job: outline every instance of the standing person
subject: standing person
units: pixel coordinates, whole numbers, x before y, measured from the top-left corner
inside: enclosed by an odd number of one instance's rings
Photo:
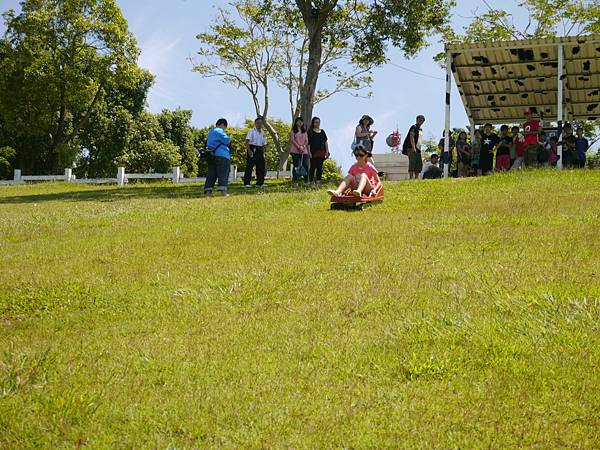
[[[453,163],[453,150],[455,146],[453,139],[452,132],[449,133],[450,139],[449,143],[448,152],[445,151],[445,131],[446,130],[442,131],[442,136],[438,142],[438,150],[441,157],[441,163],[443,167],[448,163],[450,173]]]
[[[403,144],[403,154],[407,155],[409,159],[409,175],[410,179],[417,179],[421,171],[422,171],[423,163],[421,156],[421,146],[423,133],[421,128],[425,121],[425,118],[422,114],[416,117],[416,123],[411,126]]]
[[[528,108],[525,112],[526,121],[523,125],[523,132],[525,140],[525,163],[526,167],[535,167],[538,163],[538,152],[539,148],[538,141],[538,134],[540,127],[540,122],[533,118],[533,112],[532,108]]]
[[[252,171],[256,167],[256,187],[263,187],[266,173],[265,149],[267,141],[265,132],[263,130],[263,119],[259,116],[255,121],[255,127],[248,132],[245,141],[247,156],[246,167],[244,177],[244,188],[251,188]]]
[[[328,138],[325,132],[321,127],[321,121],[319,117],[313,117],[310,128],[308,132],[308,138],[310,162],[309,180],[319,186],[321,182],[324,162],[329,156]]]
[[[555,136],[551,136],[549,140],[550,149],[550,153],[549,162],[551,167],[556,167],[558,159],[558,138]]]
[[[575,143],[575,167],[585,168],[586,160],[586,155],[589,148],[589,141],[584,137],[583,132],[583,128],[578,127],[576,131],[577,135]]]
[[[510,164],[511,170],[514,165],[516,161],[517,157],[517,153],[516,138],[518,136],[519,132],[519,127],[514,125],[511,129],[511,138],[512,140],[509,154],[510,158]]]
[[[562,155],[564,168],[569,168],[573,167],[575,158],[576,146],[576,138],[573,132],[572,127],[570,123],[566,123],[563,128],[563,151]]]
[[[480,160],[479,162],[481,174],[486,175],[490,173],[493,169],[494,151],[500,140],[498,136],[493,132],[491,122],[484,125],[484,133],[482,137],[480,155]]]
[[[472,155],[471,162],[471,166],[474,171],[475,175],[481,175],[480,164],[481,141],[482,137],[481,131],[477,128],[474,133],[474,139],[471,146]]]
[[[208,196],[212,196],[215,184],[218,180],[218,186],[217,190],[225,196],[228,196],[228,186],[231,156],[229,147],[231,142],[230,138],[225,131],[228,125],[227,120],[222,118],[216,122],[216,126],[208,133],[207,142],[207,160],[208,170],[204,188],[204,194]]]
[[[513,140],[515,148],[516,159],[512,165],[511,170],[523,169],[525,160],[525,150],[526,146],[525,139],[524,135],[520,133],[520,129],[517,125],[512,128]]]
[[[294,183],[298,183],[303,176],[306,183],[309,179],[309,163],[308,136],[306,128],[302,117],[297,117],[294,122],[291,133],[291,152],[293,163],[293,171],[292,178]]]
[[[472,156],[471,147],[467,143],[467,135],[465,131],[461,131],[458,136],[456,144],[457,153],[458,169],[458,177],[464,177],[468,176],[469,170],[471,166],[471,160]]]
[[[378,133],[377,131],[371,130],[371,126],[374,124],[374,120],[368,115],[363,115],[358,124],[355,130],[355,141],[354,141],[356,145],[363,145],[363,146],[367,152],[372,153],[374,145],[374,138]]]
[[[501,134],[499,143],[497,147],[496,158],[496,170],[508,171],[511,167],[510,160],[510,149],[513,144],[513,138],[509,134],[509,127],[506,125],[502,125],[500,131]]]

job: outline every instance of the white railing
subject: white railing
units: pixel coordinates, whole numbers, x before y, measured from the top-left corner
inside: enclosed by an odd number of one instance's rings
[[[180,167],[173,167],[171,173],[126,173],[124,167],[119,167],[115,178],[78,179],[72,172],[72,169],[65,169],[64,175],[42,175],[36,176],[22,175],[21,170],[15,168],[13,180],[6,180],[0,181],[0,185],[12,185],[23,184],[27,182],[58,181],[63,181],[67,183],[86,184],[116,184],[120,186],[127,184],[130,180],[139,179],[143,180],[154,179],[170,179],[174,184],[187,183],[205,183],[206,177],[192,178],[185,178],[181,171]],[[270,179],[281,178],[291,178],[291,171],[268,171],[265,177]],[[237,171],[237,166],[232,166],[229,178],[230,182],[235,182],[243,178],[243,173]]]
[[[267,171],[265,177],[267,179],[283,179],[292,178],[292,172],[293,171],[290,170],[286,171]],[[236,176],[235,180],[238,181],[242,180],[244,176],[244,172],[238,172]],[[253,175],[255,178],[255,171],[253,171]]]

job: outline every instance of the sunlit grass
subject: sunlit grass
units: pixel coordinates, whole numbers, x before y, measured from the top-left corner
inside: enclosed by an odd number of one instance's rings
[[[46,184],[0,189],[0,447],[168,447],[435,447],[440,448],[599,447],[600,439],[600,173],[538,171],[472,179],[386,184],[386,202],[358,212],[331,211],[324,192],[277,185],[263,192],[235,190],[231,198],[201,198],[199,186],[141,185],[122,188]]]

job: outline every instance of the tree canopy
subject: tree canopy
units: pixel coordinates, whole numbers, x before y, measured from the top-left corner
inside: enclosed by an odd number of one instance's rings
[[[504,4],[499,3],[495,5],[484,1],[486,8],[482,13],[478,10],[473,11],[471,21],[464,29],[462,34],[448,28],[445,33],[444,37],[447,43],[460,43],[489,41],[518,40],[559,36],[576,36],[600,33],[600,0],[520,0],[513,12],[507,11]]]
[[[229,8],[220,9],[214,24],[198,36],[201,46],[199,53],[201,59],[195,69],[204,76],[218,76],[225,82],[244,89],[250,94],[257,115],[268,116],[270,94],[273,84],[286,89],[289,101],[291,120],[301,115],[308,123],[312,115],[315,104],[340,93],[355,95],[369,95],[368,88],[372,82],[371,69],[386,62],[386,52],[390,45],[398,47],[408,56],[412,56],[427,44],[427,38],[430,34],[443,31],[449,20],[453,0],[424,0],[417,2],[410,0],[321,0],[311,1],[297,0],[293,2],[281,0],[236,0],[229,3]],[[282,154],[282,161],[288,157],[284,147],[278,143],[279,139],[267,122],[267,128]]]
[[[20,15],[11,10],[3,14],[7,30],[1,45],[2,57],[0,64],[0,111],[5,129],[14,137],[18,161],[28,169],[34,167],[45,170],[56,170],[71,163],[77,152],[77,142],[83,129],[100,102],[111,88],[133,89],[146,74],[136,65],[139,51],[115,0],[29,0],[22,2]]]

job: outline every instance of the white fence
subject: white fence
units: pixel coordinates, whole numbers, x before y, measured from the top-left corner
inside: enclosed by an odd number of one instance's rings
[[[32,176],[22,175],[19,169],[15,169],[13,180],[0,181],[0,185],[14,185],[23,184],[27,182],[60,181],[68,183],[87,184],[115,184],[122,186],[135,179],[156,179],[171,180],[173,184],[188,183],[204,183],[206,178],[185,178],[181,172],[180,167],[173,167],[172,172],[168,173],[126,173],[124,167],[118,167],[116,178],[78,179],[72,173],[72,169],[65,169],[64,175],[46,175]],[[269,171],[266,175],[266,179],[285,178],[291,178],[291,171]],[[236,166],[233,166],[230,172],[229,182],[237,182],[243,177],[243,173],[238,173]]]

